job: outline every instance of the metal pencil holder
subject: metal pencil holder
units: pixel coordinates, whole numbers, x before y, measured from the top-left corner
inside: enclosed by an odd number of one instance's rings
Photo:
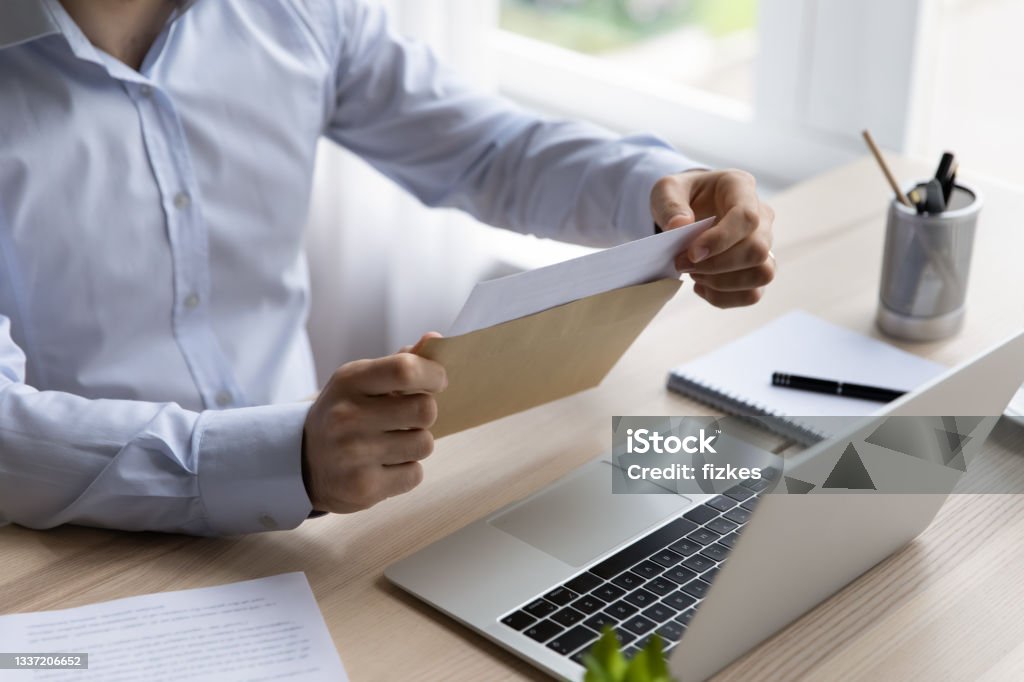
[[[953,188],[947,210],[937,214],[918,214],[915,209],[894,200],[889,208],[877,320],[878,327],[886,334],[906,340],[929,341],[948,337],[958,332],[962,326],[965,314],[965,302],[975,230],[983,199],[977,192],[957,183]],[[925,185],[917,185],[918,192],[924,192]]]

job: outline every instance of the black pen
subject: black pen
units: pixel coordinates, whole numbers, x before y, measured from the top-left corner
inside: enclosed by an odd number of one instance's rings
[[[818,378],[807,377],[785,373],[775,372],[772,376],[772,384],[776,386],[846,397],[850,397],[878,402],[890,402],[904,395],[904,391],[859,384],[842,382]]]
[[[952,152],[947,151],[943,153],[936,171],[934,178],[939,181],[942,190],[944,202],[948,203],[950,197],[952,192],[952,185],[954,180],[951,172],[955,162],[955,157]]]
[[[944,189],[944,195],[945,201],[948,206],[954,190],[956,186],[956,178],[959,166],[959,162],[955,161],[950,170],[947,185]]]

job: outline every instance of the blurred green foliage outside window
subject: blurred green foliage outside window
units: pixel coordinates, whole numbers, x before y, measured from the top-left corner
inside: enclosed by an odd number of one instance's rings
[[[757,0],[501,0],[501,27],[507,30],[583,53],[598,54],[625,48],[682,28],[696,28],[712,37],[719,38],[735,33],[753,30],[756,24]]]

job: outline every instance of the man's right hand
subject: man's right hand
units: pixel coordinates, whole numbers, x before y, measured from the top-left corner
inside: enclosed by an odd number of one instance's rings
[[[433,437],[428,430],[438,415],[434,395],[447,387],[446,372],[440,364],[407,352],[402,352],[385,358],[349,362],[335,372],[310,409],[305,423],[303,446],[303,470],[308,494],[315,510],[346,514],[368,508],[387,498],[410,491],[422,481],[423,471],[420,462],[433,452]]]

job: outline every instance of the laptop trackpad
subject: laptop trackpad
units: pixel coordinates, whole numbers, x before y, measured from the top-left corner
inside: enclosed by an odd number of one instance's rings
[[[588,465],[582,473],[556,484],[547,490],[511,509],[489,519],[491,525],[572,566],[582,566],[613,547],[665,519],[684,510],[692,504],[689,498],[669,493],[652,485],[651,489],[662,494],[612,494],[612,465],[605,460],[595,465]]]

